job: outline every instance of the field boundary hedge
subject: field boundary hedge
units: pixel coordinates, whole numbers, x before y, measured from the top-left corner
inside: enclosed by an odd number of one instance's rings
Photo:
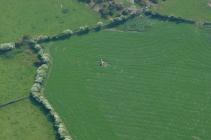
[[[39,43],[37,44],[52,42],[50,41],[55,41],[69,39],[71,36],[78,35],[78,36],[86,34],[90,32],[97,32],[101,30],[106,29],[112,28],[125,23],[125,22],[138,16],[142,14],[143,13],[144,15],[149,17],[153,19],[157,19],[163,21],[167,21],[177,23],[196,24],[199,22],[193,20],[180,17],[164,15],[144,9],[145,10],[140,10],[132,11],[127,15],[122,15],[118,17],[114,18],[111,18],[108,23],[104,24],[103,22],[98,22],[96,25],[92,26],[82,26],[75,30],[67,29],[60,33],[53,35],[40,35],[30,38],[32,37],[27,36],[23,36],[20,40],[15,42],[5,43],[0,44],[0,54],[2,54],[12,50],[16,48],[20,47],[25,44],[34,43]],[[211,25],[211,22],[203,22],[202,25]]]
[[[32,100],[38,103],[38,105],[42,107],[48,115],[49,116],[52,118],[52,122],[54,126],[56,129],[57,134],[60,140],[72,140],[72,139],[64,124],[62,120],[58,114],[52,106],[44,95],[43,93],[44,87],[44,83],[47,77],[50,64],[50,55],[44,51],[44,50],[38,43],[32,42],[28,42],[29,47],[36,53],[39,60],[40,66],[37,68],[34,83],[31,88],[30,92],[30,96]]]
[[[37,63],[38,67],[36,73],[35,79],[30,91],[30,96],[32,100],[36,102],[39,106],[43,108],[48,115],[52,118],[52,122],[60,139],[63,140],[72,140],[72,138],[69,134],[68,130],[66,129],[65,125],[60,117],[44,95],[43,91],[44,89],[44,83],[47,77],[49,69],[49,67],[51,63],[50,55],[44,51],[43,47],[40,44],[49,42],[54,41],[64,40],[76,35],[79,36],[87,34],[90,32],[97,32],[101,30],[106,29],[112,28],[125,23],[125,22],[138,16],[143,13],[151,18],[157,19],[159,20],[172,22],[179,23],[195,24],[196,22],[192,20],[186,19],[179,17],[172,16],[162,15],[161,14],[143,10],[138,10],[136,11],[132,11],[127,15],[122,15],[118,17],[110,19],[108,23],[104,24],[103,22],[98,22],[96,25],[92,26],[82,26],[77,29],[73,30],[67,29],[60,33],[53,35],[41,35],[33,37],[32,38],[28,36],[23,36],[20,40],[15,42],[5,43],[0,44],[0,54],[3,54],[7,52],[25,45],[29,46],[37,55],[39,61]],[[16,99],[18,100],[11,101],[11,102],[0,105],[0,108],[18,101],[23,100],[21,99]],[[211,24],[211,23],[205,22],[204,25]],[[26,98],[28,97],[24,97],[22,98]]]
[[[163,15],[156,12],[149,11],[145,11],[144,13],[146,17],[147,16],[153,19],[157,19],[162,21],[166,21],[178,23],[194,24],[196,23],[196,21],[180,17],[173,16]]]
[[[195,24],[196,22],[194,21],[178,17],[163,15],[158,14],[160,13],[155,13],[147,11],[137,10],[138,11],[133,11],[128,15],[122,15],[118,17],[109,20],[109,22],[105,24],[102,22],[98,22],[96,25],[92,26],[82,26],[77,29],[73,30],[67,29],[60,33],[53,35],[41,35],[33,37],[32,38],[28,36],[23,36],[19,41],[8,43],[4,43],[0,44],[0,54],[3,54],[16,48],[18,48],[24,45],[26,45],[30,47],[37,55],[39,61],[37,63],[38,67],[36,73],[35,79],[30,91],[30,96],[32,100],[36,102],[39,106],[43,108],[52,119],[52,122],[60,139],[63,140],[72,140],[72,138],[69,134],[68,130],[66,129],[65,125],[60,117],[44,95],[43,91],[44,89],[44,83],[47,77],[49,69],[51,62],[50,55],[44,51],[43,47],[40,44],[49,42],[54,41],[64,40],[76,35],[79,36],[87,34],[90,32],[97,32],[101,30],[106,29],[112,28],[125,23],[125,22],[138,16],[143,13],[147,16],[157,19],[165,21],[175,22],[178,23],[182,23]],[[5,105],[0,105],[0,109],[1,107],[2,106],[7,106]],[[211,23],[203,23],[206,24],[211,24]],[[12,103],[8,103],[6,104],[10,104]]]
[[[144,9],[144,12],[143,12],[145,16],[147,16],[153,19],[161,20],[162,21],[166,21],[173,22],[179,24],[179,23],[190,24],[194,24],[198,25],[199,24],[203,26],[207,25],[211,25],[211,22],[205,21],[198,21],[194,20],[181,17],[170,15],[164,15],[157,12],[151,11],[147,9]]]
[[[30,91],[30,96],[33,101],[37,102],[39,106],[43,108],[48,115],[52,118],[52,122],[55,128],[60,140],[72,140],[72,138],[69,134],[68,130],[66,129],[65,125],[60,117],[44,95],[43,93],[44,87],[44,83],[47,77],[48,72],[50,64],[50,55],[44,51],[43,47],[41,47],[40,43],[47,43],[53,41],[63,40],[68,39],[72,36],[76,35],[81,36],[79,35],[84,35],[90,32],[97,32],[101,30],[114,27],[124,23],[129,20],[141,14],[141,11],[134,11],[127,15],[128,16],[122,15],[121,16],[111,19],[108,23],[104,24],[103,22],[98,22],[96,25],[92,26],[82,26],[77,29],[73,30],[67,29],[62,32],[55,35],[41,35],[32,38],[28,36],[23,36],[19,41],[8,43],[4,43],[0,44],[0,54],[3,54],[25,45],[26,45],[34,51],[37,55],[39,62],[37,62],[38,67],[36,73],[35,79]],[[6,104],[11,104],[12,102],[11,103],[7,103],[2,105],[2,106],[6,106]]]
[[[142,12],[141,10],[137,11],[131,11],[131,13],[127,15],[122,15],[118,17],[114,18],[111,18],[108,23],[104,24],[103,22],[98,22],[96,25],[92,26],[87,26],[87,25],[79,27],[78,29],[73,30],[67,29],[60,33],[53,35],[40,35],[30,38],[32,37],[27,36],[23,36],[20,40],[15,42],[5,43],[0,44],[0,54],[2,54],[12,50],[16,48],[18,48],[26,44],[34,43],[38,43],[38,44],[61,40],[69,39],[71,36],[78,35],[78,36],[86,34],[90,32],[97,32],[101,30],[114,27],[122,24],[129,20],[135,18],[133,17],[139,16]]]

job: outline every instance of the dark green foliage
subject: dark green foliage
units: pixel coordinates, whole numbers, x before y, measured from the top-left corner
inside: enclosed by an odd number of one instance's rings
[[[194,24],[195,22],[195,21],[187,19],[181,18],[183,17],[178,17],[172,16],[162,15],[158,13],[150,12],[152,11],[148,11],[144,13],[145,15],[150,17],[154,19],[158,19],[164,21],[168,21],[177,23],[181,23]]]
[[[77,35],[82,35],[88,33],[90,30],[91,29],[87,26],[81,26],[77,32]]]
[[[103,4],[103,7],[99,10],[99,14],[100,13],[102,17],[106,18],[111,16],[115,16],[116,14],[116,16],[120,15],[120,14],[124,8],[123,5],[119,4],[114,1],[110,1],[108,2]]]
[[[90,3],[92,1],[90,0],[77,0],[80,2]]]
[[[153,3],[158,4],[159,0],[148,0],[151,1]]]

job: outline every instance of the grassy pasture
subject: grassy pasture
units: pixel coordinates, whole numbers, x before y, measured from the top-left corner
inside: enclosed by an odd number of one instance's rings
[[[37,140],[39,137],[39,140],[56,140],[56,136],[52,126],[48,121],[41,111],[28,100],[25,100],[20,102],[13,105],[10,105],[4,108],[0,109],[0,125],[1,123],[0,130],[1,128],[0,135],[0,139],[5,140]]]
[[[1,94],[0,103],[6,102],[22,96],[28,95],[30,88],[32,85],[34,78],[35,71],[35,67],[33,67],[33,62],[35,62],[36,58],[34,54],[28,49],[26,49],[23,53],[21,48],[21,50],[16,50],[5,55],[0,55],[0,74],[1,72],[0,81],[1,85],[0,83]]]
[[[0,140],[37,140],[38,138],[44,140],[55,140],[55,136],[53,128],[41,111],[28,100],[30,99],[26,99],[15,104],[13,104],[3,108],[0,108]],[[29,92],[34,80],[35,71],[35,67],[33,67],[33,62],[37,59],[29,49],[23,50],[18,50],[11,52],[6,55],[0,55],[0,74],[1,72],[0,81],[0,104],[6,103],[10,101],[20,97],[29,95]]]
[[[84,5],[79,3],[74,0],[25,0],[20,0],[16,1],[12,0],[1,0],[0,9],[0,22],[1,20],[0,29],[0,43],[14,41],[25,35],[54,34],[68,28],[72,29],[77,28],[82,25],[94,24],[100,20],[99,16],[94,12]],[[36,139],[45,140],[52,140],[56,139],[52,126],[42,112],[27,99],[16,104],[0,109],[0,139],[5,140],[38,140]],[[34,79],[35,69],[32,64],[36,58],[27,48],[25,51],[21,50],[17,50],[6,55],[0,55],[0,104],[16,99],[16,98],[28,95]]]
[[[150,29],[138,33],[134,32],[119,32],[104,31],[83,36],[77,37],[61,42],[47,44],[53,59],[53,63],[45,92],[49,100],[53,105],[64,121],[71,134],[75,140],[141,140],[176,140],[211,139],[211,113],[210,109],[211,89],[210,85],[211,79],[211,50],[209,36],[207,33],[195,27],[190,25],[168,23],[159,22],[161,23],[151,25]],[[100,57],[110,64],[105,69],[99,66]]]
[[[198,21],[207,21],[211,22],[211,1],[209,0],[166,0],[165,2],[161,2],[154,10],[162,14],[166,15],[170,15],[182,17],[195,20]]]
[[[20,0],[16,1],[12,0],[1,0],[0,9],[1,16],[0,17],[1,24],[0,25],[0,42],[4,42],[19,39],[21,36],[26,35],[50,34],[60,32],[68,28],[72,29],[77,28],[82,25],[86,25],[93,24],[99,21],[99,16],[90,9],[82,4],[79,3],[74,0]]]
[[[117,30],[129,32],[143,32],[150,31],[152,27],[155,28],[161,24],[163,25],[163,23],[158,20],[153,20],[145,16],[139,15],[141,16],[138,16],[132,19],[121,25],[117,26],[115,30]]]

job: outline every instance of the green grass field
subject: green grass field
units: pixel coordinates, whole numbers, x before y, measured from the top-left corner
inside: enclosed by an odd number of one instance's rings
[[[72,29],[77,28],[82,25],[86,25],[93,24],[100,20],[99,16],[94,12],[90,9],[82,4],[79,3],[74,0],[20,0],[16,1],[12,0],[1,0],[0,9],[1,16],[0,17],[1,24],[0,25],[0,42],[5,42],[15,40],[20,38],[21,36],[26,35],[52,34],[60,32],[68,28]]]
[[[29,100],[25,100],[14,104],[0,109],[0,125],[1,123],[0,130],[1,128],[0,135],[0,139],[3,140],[52,140],[56,140],[56,135],[53,129],[52,125],[38,108],[32,104]]]
[[[0,79],[1,85],[0,83],[1,94],[0,103],[12,100],[16,98],[21,97],[28,94],[31,87],[33,83],[35,72],[36,67],[33,67],[33,62],[35,62],[36,58],[34,54],[28,49],[23,52],[22,48],[21,50],[17,50],[6,55],[0,55],[0,72],[1,74]]]
[[[94,24],[101,19],[97,14],[83,4],[78,3],[76,0],[27,0],[20,0],[16,1],[12,0],[1,0],[0,9],[1,16],[0,17],[1,24],[0,25],[0,43],[5,42],[10,42],[19,39],[24,35],[29,35],[31,36],[43,34],[54,34],[62,31],[67,28],[72,29],[78,28],[80,26]],[[56,136],[51,123],[47,119],[44,113],[27,99],[13,105],[10,105],[4,108],[0,108],[0,139],[3,140],[54,140]],[[0,105],[20,97],[29,95],[30,89],[33,83],[36,68],[32,66],[36,58],[28,49],[24,50],[20,50],[4,55],[0,55]]]
[[[55,133],[52,124],[48,121],[46,116],[35,106],[31,103],[29,99],[24,100],[19,102],[2,108],[0,108],[0,140],[37,140],[38,138],[41,140],[55,140]],[[33,83],[34,79],[35,71],[35,67],[33,67],[33,64],[36,59],[35,55],[28,49],[23,50],[17,50],[6,55],[0,55],[0,74],[1,72],[0,81],[0,104],[6,103],[20,97],[29,95],[30,89]]]
[[[161,2],[154,10],[162,14],[167,15],[179,16],[180,17],[191,19],[198,21],[207,21],[211,22],[211,1],[209,0],[166,0],[165,2]]]
[[[205,32],[191,25],[180,24],[176,24],[165,22],[161,22],[156,24],[151,24],[150,28],[142,32],[119,32],[104,31],[83,36],[77,37],[61,42],[47,44],[49,50],[52,56],[53,63],[45,92],[49,100],[53,105],[64,121],[74,140],[169,140],[206,140],[211,139],[211,113],[210,109],[211,89],[210,85],[211,79],[211,50],[209,38],[210,36]],[[105,68],[99,66],[99,62],[102,57],[109,65]]]

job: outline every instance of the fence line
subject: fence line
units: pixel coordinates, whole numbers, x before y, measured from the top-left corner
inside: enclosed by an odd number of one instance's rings
[[[21,101],[25,99],[29,99],[29,96],[23,96],[25,97],[21,97],[14,100],[10,101],[6,103],[0,104],[0,108],[2,108],[12,104],[14,104]]]

